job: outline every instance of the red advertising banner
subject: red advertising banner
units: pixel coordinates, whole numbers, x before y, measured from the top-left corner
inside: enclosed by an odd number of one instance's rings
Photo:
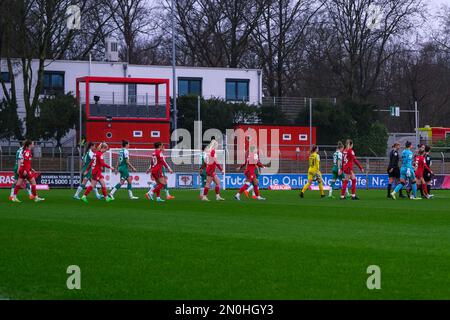
[[[11,187],[14,182],[14,173],[10,172],[0,172],[0,188],[11,188]]]

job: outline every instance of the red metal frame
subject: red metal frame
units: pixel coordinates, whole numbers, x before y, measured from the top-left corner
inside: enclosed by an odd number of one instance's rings
[[[155,88],[157,103],[159,103],[159,85],[166,84],[166,118],[143,118],[121,117],[114,117],[113,120],[121,120],[141,122],[156,121],[170,121],[170,116],[169,112],[170,108],[170,79],[144,78],[137,78],[115,77],[105,77],[88,76],[84,77],[76,78],[76,98],[79,105],[80,101],[80,84],[85,82],[86,90],[86,102],[85,100],[86,108],[86,120],[105,120],[105,117],[97,117],[99,116],[91,117],[90,114],[90,83],[106,83],[129,84],[141,84],[156,85],[156,88]]]

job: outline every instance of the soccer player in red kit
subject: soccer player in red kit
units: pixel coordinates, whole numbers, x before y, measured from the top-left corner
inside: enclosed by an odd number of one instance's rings
[[[153,153],[151,163],[149,169],[145,172],[147,173],[151,172],[152,178],[157,184],[157,185],[146,193],[146,198],[150,200],[154,200],[154,195],[156,195],[156,202],[164,202],[160,196],[161,190],[167,185],[167,180],[163,172],[163,168],[167,168],[172,175],[173,172],[165,160],[164,153],[164,145],[160,142],[156,142],[154,146],[155,146],[155,152]]]
[[[417,168],[415,171],[416,179],[418,187],[425,198],[430,199],[430,198],[425,180],[424,175],[424,173],[425,169],[432,174],[434,174],[433,173],[429,167],[426,162],[425,155],[425,150],[421,149],[415,159],[415,163]]]
[[[239,167],[238,166],[238,171],[242,170],[242,168],[246,167],[244,174],[246,178],[245,184],[243,185],[239,191],[235,196],[236,200],[240,201],[241,194],[245,192],[251,185],[253,185],[257,201],[258,200],[267,200],[260,196],[259,189],[259,182],[257,178],[256,173],[257,168],[264,168],[264,165],[260,162],[259,157],[256,146],[250,146],[250,150],[245,163]]]
[[[341,193],[341,199],[344,200],[345,198],[348,182],[351,178],[352,184],[352,200],[360,200],[356,195],[356,178],[353,169],[355,163],[363,173],[365,171],[357,159],[355,153],[353,149],[353,141],[349,139],[346,142],[346,148],[343,152],[343,171],[345,175],[343,182]]]
[[[216,173],[216,168],[220,170],[223,174],[223,169],[220,164],[216,156],[216,150],[218,146],[218,142],[216,140],[212,140],[209,146],[207,147],[205,163],[202,166],[201,171],[206,165],[206,172],[207,176],[206,183],[204,190],[203,196],[201,200],[204,201],[210,201],[207,197],[209,190],[211,187],[211,183],[214,181],[215,185],[216,201],[224,201],[225,199],[221,197],[220,192],[220,180]]]
[[[91,184],[86,190],[84,194],[81,199],[83,202],[88,203],[87,197],[92,190],[93,190],[93,186],[96,186],[98,182],[100,183],[103,195],[107,203],[108,202],[112,201],[112,198],[107,195],[106,184],[104,178],[102,174],[104,168],[108,168],[114,171],[114,168],[106,163],[103,158],[103,154],[108,150],[108,145],[105,143],[101,143],[97,149],[97,150],[89,165],[83,175],[87,175],[90,169],[93,168],[92,173]]]
[[[36,202],[44,201],[44,198],[40,198],[37,194],[36,185],[36,181],[35,179],[37,175],[36,171],[31,167],[32,155],[32,151],[34,148],[34,142],[30,141],[31,140],[26,140],[23,145],[23,153],[22,158],[19,162],[19,166],[18,173],[19,177],[14,189],[14,193],[13,197],[11,201],[16,202],[21,202],[17,197],[18,192],[25,181],[29,182],[31,186],[32,194],[30,198]]]

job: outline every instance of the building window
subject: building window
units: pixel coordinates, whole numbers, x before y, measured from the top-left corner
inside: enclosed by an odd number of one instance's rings
[[[137,102],[137,84],[129,84],[128,87],[128,103],[131,104],[136,104]]]
[[[10,76],[9,72],[1,72],[1,78],[3,82],[8,83],[12,80],[10,80]]]
[[[181,96],[191,95],[196,96],[202,96],[202,78],[178,78],[178,95]]]
[[[110,47],[111,45],[111,52],[118,52],[118,43],[116,42],[111,42]]]
[[[300,134],[299,136],[299,140],[302,141],[307,141],[308,139],[308,135],[306,134]]]
[[[292,138],[291,134],[283,134],[283,140],[286,141],[291,141],[292,139]]]
[[[143,132],[141,131],[133,131],[133,137],[138,138],[142,138],[143,136]]]
[[[154,138],[159,138],[160,136],[160,131],[151,131],[151,137]]]
[[[45,94],[58,94],[56,93],[64,94],[65,80],[65,73],[60,71],[44,71],[44,83],[42,93]]]
[[[243,79],[227,79],[226,82],[226,100],[229,101],[249,101],[249,80]]]

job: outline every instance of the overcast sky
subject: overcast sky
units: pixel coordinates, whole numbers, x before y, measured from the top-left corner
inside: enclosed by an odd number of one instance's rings
[[[428,0],[430,9],[431,9],[435,12],[439,12],[437,11],[443,6],[441,5],[447,4],[445,5],[450,5],[450,0]]]

